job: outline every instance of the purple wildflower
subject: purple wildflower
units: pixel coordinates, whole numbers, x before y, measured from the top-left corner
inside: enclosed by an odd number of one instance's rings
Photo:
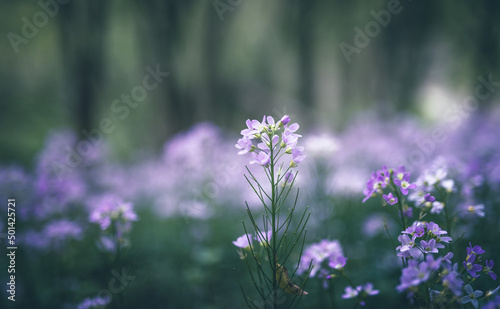
[[[408,189],[413,189],[417,188],[417,185],[415,184],[410,183],[410,175],[409,173],[405,173],[401,179],[398,178],[394,179],[394,183],[401,188],[401,192],[403,195],[407,195],[408,193]]]
[[[443,287],[445,287],[449,289],[455,296],[460,296],[462,293],[462,288],[464,283],[461,278],[458,272],[457,273],[458,264],[455,264],[453,267],[449,267],[449,273],[444,276],[442,281]]]
[[[474,263],[476,259],[476,255],[472,254],[472,255],[467,256],[466,261],[462,262],[464,267],[469,273],[474,278],[480,276],[476,273],[479,272],[482,270],[482,269],[481,265],[477,264],[474,264]]]
[[[258,232],[255,238],[256,240],[260,242],[260,244],[265,246],[266,245],[270,243],[272,235],[272,230],[270,230],[266,232],[262,232],[262,234]]]
[[[495,309],[500,308],[500,295],[498,295],[493,299],[491,300],[483,306],[482,305],[482,309]]]
[[[251,155],[253,159],[250,163],[251,164],[257,163],[262,166],[266,166],[270,164],[271,160],[270,156],[266,153],[266,152],[262,151],[259,153],[252,152]]]
[[[400,284],[395,288],[400,292],[419,285],[420,284],[427,281],[429,277],[432,270],[425,262],[421,262],[421,268],[416,260],[410,260],[407,267],[402,270],[402,275],[400,279]]]
[[[292,150],[292,160],[290,163],[290,167],[297,167],[299,163],[301,163],[306,156],[303,153],[304,148],[302,147],[297,147],[293,149]]]
[[[348,299],[352,298],[357,297],[362,287],[360,286],[359,286],[355,289],[350,286],[347,286],[343,295],[342,296],[343,299]],[[359,287],[359,292],[358,290]]]
[[[290,121],[290,117],[288,115],[284,115],[278,123],[282,122],[280,123],[283,125],[287,125]]]
[[[470,284],[466,284],[464,288],[467,294],[463,297],[461,299],[461,303],[464,304],[471,302],[471,304],[475,307],[473,308],[478,308],[478,303],[477,298],[483,295],[483,292],[478,290],[474,291]]]
[[[432,213],[438,214],[441,213],[442,209],[444,208],[444,204],[440,202],[436,201],[435,200],[432,204],[432,207],[430,211]]]
[[[444,257],[443,260],[448,263],[451,264],[451,260],[453,257],[454,256],[453,252],[451,252],[447,253]]]
[[[439,225],[433,222],[428,222],[430,223],[426,223],[426,226],[428,233],[432,234],[430,235],[438,236],[442,235],[447,234],[447,231],[443,231],[439,226]]]
[[[238,153],[238,155],[242,155],[252,151],[255,147],[253,145],[251,140],[246,136],[242,137],[244,138],[239,139],[237,144],[235,146],[236,148],[241,149]]]
[[[471,205],[467,206],[467,212],[472,215],[475,215],[479,217],[484,217],[485,215],[484,209],[484,205],[482,204],[478,204],[480,205]]]
[[[238,236],[237,240],[232,242],[236,247],[242,248],[246,248],[251,246],[252,236],[253,235],[247,234],[244,235],[239,237]],[[249,241],[250,239],[250,243]]]
[[[467,255],[470,256],[472,254],[476,255],[480,255],[486,252],[480,247],[482,246],[476,245],[473,248],[471,242],[469,242],[470,247],[468,247],[466,248],[467,252]]]
[[[497,276],[492,270],[494,264],[493,260],[486,260],[485,264],[487,265],[484,267],[484,271],[494,280],[498,279],[497,278]]]
[[[393,205],[397,203],[398,201],[397,197],[394,197],[392,193],[390,193],[387,195],[384,194],[383,197],[388,204]]]
[[[435,201],[435,197],[433,196],[429,193],[428,193],[423,196],[421,204],[430,202],[434,202]]]
[[[303,255],[302,255],[297,273],[299,275],[307,271],[311,262],[313,267],[310,273],[309,277],[315,277],[318,272],[321,276],[322,265],[323,261],[327,260],[335,265],[340,264],[336,262],[342,262],[342,257],[344,257],[342,248],[339,242],[335,240],[331,241],[327,240],[323,240],[318,243],[315,243],[305,248]]]
[[[342,255],[333,255],[329,260],[329,266],[334,269],[339,269],[343,268],[346,264],[347,258]]]
[[[99,308],[103,308],[111,302],[111,298],[109,297],[102,297],[96,296],[98,297],[84,299],[84,301],[78,305],[77,309],[86,309]]]
[[[428,242],[424,240],[421,241],[420,244],[423,250],[427,253],[438,253],[438,249],[436,247],[436,240],[434,239],[430,239]]]

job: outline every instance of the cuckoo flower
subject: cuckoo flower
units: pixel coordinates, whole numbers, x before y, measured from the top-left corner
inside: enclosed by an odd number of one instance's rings
[[[408,193],[408,189],[413,189],[417,188],[417,185],[415,184],[410,183],[410,174],[405,172],[401,179],[399,177],[395,179],[394,178],[394,183],[401,188],[401,192],[403,195],[407,195]]]

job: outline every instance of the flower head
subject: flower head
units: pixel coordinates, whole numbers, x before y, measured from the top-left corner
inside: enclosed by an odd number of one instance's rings
[[[461,298],[461,303],[464,304],[471,302],[471,304],[475,307],[473,308],[478,308],[478,303],[477,298],[483,295],[483,292],[478,290],[474,291],[470,284],[466,284],[464,288],[467,295]]]
[[[492,271],[494,264],[493,260],[486,260],[484,270],[493,280],[495,280],[497,279],[497,275]]]
[[[400,187],[401,192],[403,195],[407,195],[408,193],[408,189],[413,189],[417,188],[417,185],[413,183],[414,184],[410,183],[410,174],[408,173],[404,173],[401,179],[399,177],[395,179],[394,180],[394,184],[395,184]]]
[[[464,267],[469,273],[472,277],[476,277],[480,276],[476,273],[479,272],[483,269],[482,268],[481,265],[477,264],[474,264],[474,263],[476,259],[476,255],[472,254],[472,255],[467,256],[466,261],[462,262]]]
[[[250,234],[246,234],[237,238],[236,241],[231,242],[237,247],[242,248],[247,248],[251,246],[252,239],[252,235]]]
[[[383,197],[388,204],[393,205],[397,203],[398,201],[397,197],[394,197],[392,193],[390,193],[387,195],[384,194]]]

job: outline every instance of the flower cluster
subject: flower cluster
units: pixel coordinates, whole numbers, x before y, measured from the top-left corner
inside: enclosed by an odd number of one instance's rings
[[[481,262],[482,256],[485,252],[479,245],[472,247],[472,243],[469,243],[469,247],[466,248],[467,254],[465,261],[463,261],[463,265],[471,277],[475,278],[479,277],[478,272],[482,271],[488,275],[494,280],[496,280],[497,276],[492,270],[494,264],[493,260],[485,260],[485,266],[483,267],[479,264],[475,264]]]
[[[105,232],[105,235],[102,235],[99,245],[104,251],[114,251],[118,245],[128,246],[129,241],[126,235],[132,228],[132,222],[138,220],[138,216],[133,210],[132,204],[124,202],[118,197],[111,195],[106,195],[94,201],[95,203],[94,208],[89,217],[89,222],[99,224],[101,230]]]
[[[427,222],[427,223],[416,221],[413,225],[407,228],[398,238],[401,244],[395,249],[400,251],[397,256],[409,259],[417,259],[421,254],[438,253],[438,249],[443,249],[444,247],[443,243],[448,243],[452,241],[452,237],[446,236],[447,231],[442,230],[439,225],[433,222]]]
[[[333,269],[341,269],[345,266],[347,259],[343,254],[342,248],[340,244],[337,240],[323,240],[318,243],[315,243],[305,248],[297,272],[299,275],[305,272],[309,269],[309,265],[312,264],[312,269],[309,275],[310,277],[314,277],[318,274],[319,277],[326,278],[329,272],[323,266],[323,262],[327,262],[329,267]]]
[[[410,189],[416,189],[418,185],[410,182],[410,173],[406,171],[404,166],[399,166],[397,170],[390,169],[386,166],[382,166],[382,168],[371,174],[371,177],[366,184],[366,189],[362,192],[365,196],[363,202],[367,201],[370,197],[374,197],[378,194],[382,194],[384,188],[389,187],[396,191],[396,186],[399,187],[400,192],[404,195],[408,195]],[[395,198],[391,192],[389,195],[383,195],[384,198],[391,206],[398,202],[397,196]]]
[[[401,283],[395,288],[401,292],[407,290],[416,291],[416,288],[422,283],[427,282],[433,272],[435,272],[440,266],[441,262],[441,258],[434,259],[432,255],[428,255],[425,261],[419,263],[417,260],[410,260],[407,267],[402,270]]]
[[[292,154],[292,159],[289,165],[291,169],[297,166],[306,157],[303,153],[304,148],[297,146],[298,139],[301,135],[294,133],[299,129],[299,125],[296,123],[289,125],[290,117],[285,114],[277,123],[272,116],[264,116],[262,122],[248,119],[246,122],[247,128],[241,131],[243,137],[239,139],[235,147],[241,151],[237,152],[240,156],[249,152],[252,158],[250,165],[255,163],[267,167],[271,163],[272,157],[277,158],[280,150],[284,150],[285,154]],[[258,140],[257,145],[254,145],[253,140]]]
[[[362,306],[366,305],[365,299],[369,296],[375,295],[379,294],[380,290],[375,290],[372,283],[369,282],[364,285],[357,286],[356,288],[350,287],[352,286],[347,286],[343,295],[342,296],[343,299],[357,298],[361,301],[358,303]]]

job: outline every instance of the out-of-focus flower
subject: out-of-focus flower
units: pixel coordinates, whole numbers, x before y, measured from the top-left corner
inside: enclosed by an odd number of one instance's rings
[[[461,299],[461,303],[464,304],[471,302],[470,303],[475,307],[473,308],[478,308],[478,303],[477,298],[483,295],[483,292],[478,290],[474,291],[470,284],[466,284],[464,287],[465,291],[467,295],[463,296]]]
[[[397,197],[394,197],[392,193],[390,193],[387,195],[384,194],[383,197],[388,204],[393,205],[397,203],[398,201]]]
[[[103,297],[97,296],[93,298],[86,298],[83,302],[78,305],[77,309],[96,309],[103,308],[111,302],[111,298],[109,297]]]
[[[438,214],[443,210],[444,206],[444,204],[440,202],[436,201],[435,200],[432,204],[432,207],[430,211],[431,213]]]
[[[25,234],[23,242],[32,247],[40,249],[60,249],[64,247],[67,241],[71,239],[80,240],[83,238],[83,229],[78,223],[65,219],[60,219],[48,223],[41,232],[30,231]]]
[[[377,295],[380,291],[379,290],[375,290],[373,284],[369,282],[364,285],[357,286],[355,289],[350,286],[346,287],[343,295],[342,296],[343,299],[348,299],[358,297],[360,298],[360,303],[358,303],[362,306],[366,305],[365,299],[369,296]]]
[[[462,288],[464,284],[464,283],[461,278],[459,273],[457,272],[458,266],[456,263],[453,267],[449,266],[449,269],[446,275],[445,274],[442,280],[443,287],[447,288],[448,289],[457,297],[462,295]]]
[[[257,154],[257,153],[252,152],[251,155],[253,159],[254,160],[250,161],[250,164],[252,164],[256,163],[262,166],[266,166],[270,164],[271,160],[270,156],[266,153],[267,152],[262,151]]]
[[[251,246],[252,239],[252,235],[250,234],[246,234],[237,238],[236,241],[231,242],[237,247],[242,248],[247,248]]]
[[[327,260],[333,265],[340,267],[340,265],[345,266],[346,259],[343,254],[342,248],[339,242],[335,240],[331,241],[327,240],[323,240],[318,243],[313,244],[304,249],[297,272],[299,275],[307,271],[311,262],[313,267],[310,273],[309,277],[315,277],[319,273],[322,268],[322,263]]]
[[[480,217],[485,217],[484,206],[483,204],[479,204],[477,205],[470,205],[466,207],[468,214],[473,215]]]

